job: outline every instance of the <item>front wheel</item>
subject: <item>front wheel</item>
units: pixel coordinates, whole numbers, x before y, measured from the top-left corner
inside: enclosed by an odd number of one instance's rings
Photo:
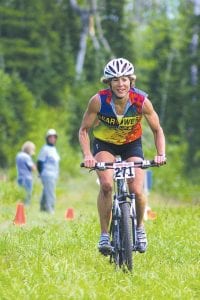
[[[131,271],[133,267],[133,262],[132,255],[133,245],[132,226],[132,219],[130,215],[130,203],[126,202],[125,202],[120,205],[122,215],[121,216],[121,263],[122,267],[127,267],[129,271]]]
[[[118,219],[116,218],[117,219],[112,219],[110,230],[111,240],[111,245],[113,250],[112,251],[110,257],[110,262],[112,262],[112,260],[115,264],[117,268],[118,267],[120,266],[120,234],[119,236],[120,222],[118,217]]]

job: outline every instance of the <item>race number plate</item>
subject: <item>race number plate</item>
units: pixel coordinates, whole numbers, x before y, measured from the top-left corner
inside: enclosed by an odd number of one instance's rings
[[[134,166],[134,164],[133,162],[125,163],[121,162],[123,163],[117,163],[113,165],[114,169],[114,178],[117,179],[124,179],[124,178],[126,179],[135,177],[135,170],[133,166]]]

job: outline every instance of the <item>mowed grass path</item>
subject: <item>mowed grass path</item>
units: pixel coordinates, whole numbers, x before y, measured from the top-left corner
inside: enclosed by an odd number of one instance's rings
[[[170,204],[163,201],[151,201],[152,207],[158,212],[158,218],[154,221],[146,221],[149,243],[148,251],[144,254],[134,254],[134,270],[132,274],[124,273],[120,270],[115,270],[114,265],[109,264],[109,259],[100,255],[97,250],[97,244],[99,236],[99,226],[96,205],[97,186],[95,182],[95,175],[86,175],[82,179],[68,180],[58,187],[58,198],[55,215],[51,216],[39,212],[37,203],[38,191],[34,194],[32,206],[26,210],[27,223],[21,227],[11,224],[15,214],[16,203],[6,205],[4,200],[2,206],[0,198],[0,300],[51,299],[57,300],[68,299],[97,299],[101,300],[112,299],[179,299],[183,300],[200,299],[199,248],[199,221],[200,211],[198,206]],[[75,218],[72,222],[65,219],[65,212],[68,207],[73,207],[75,212]],[[36,189],[40,189],[39,182]]]

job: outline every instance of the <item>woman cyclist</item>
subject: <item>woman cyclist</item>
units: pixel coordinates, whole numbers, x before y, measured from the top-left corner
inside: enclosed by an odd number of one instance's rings
[[[146,93],[134,87],[136,77],[134,73],[134,67],[131,62],[123,58],[117,58],[108,62],[104,69],[104,75],[101,81],[109,86],[108,88],[97,92],[89,101],[88,106],[84,114],[81,126],[79,132],[79,138],[80,144],[83,154],[85,167],[93,168],[96,162],[113,162],[116,155],[120,155],[124,161],[140,161],[144,159],[142,147],[142,130],[141,125],[142,115],[146,119],[152,131],[154,137],[156,152],[154,160],[159,165],[164,164],[166,159],[165,154],[165,137],[157,114],[154,109],[152,104],[148,98]],[[108,230],[111,212],[112,202],[112,183],[113,181],[112,170],[97,171],[100,184],[100,189],[97,201],[101,229],[101,233],[98,247],[100,252],[105,255],[109,254],[111,248]],[[143,221],[145,206],[145,198],[143,194],[144,170],[137,168],[136,175],[134,180],[129,181],[129,189],[130,193],[134,192],[136,196],[137,224],[138,251],[141,253],[145,252],[147,247],[147,239]],[[91,150],[89,132],[92,127],[94,139],[93,142],[93,153]]]

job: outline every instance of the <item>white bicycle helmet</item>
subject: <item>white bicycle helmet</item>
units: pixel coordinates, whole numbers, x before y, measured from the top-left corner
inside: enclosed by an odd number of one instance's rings
[[[56,130],[54,129],[49,129],[46,134],[46,138],[48,138],[50,136],[56,136],[57,137],[58,136]]]
[[[133,76],[134,74],[134,67],[132,63],[131,63],[127,60],[123,58],[116,58],[118,59],[114,59],[108,62],[104,69],[104,74],[103,81],[105,81],[115,77],[128,76]]]

